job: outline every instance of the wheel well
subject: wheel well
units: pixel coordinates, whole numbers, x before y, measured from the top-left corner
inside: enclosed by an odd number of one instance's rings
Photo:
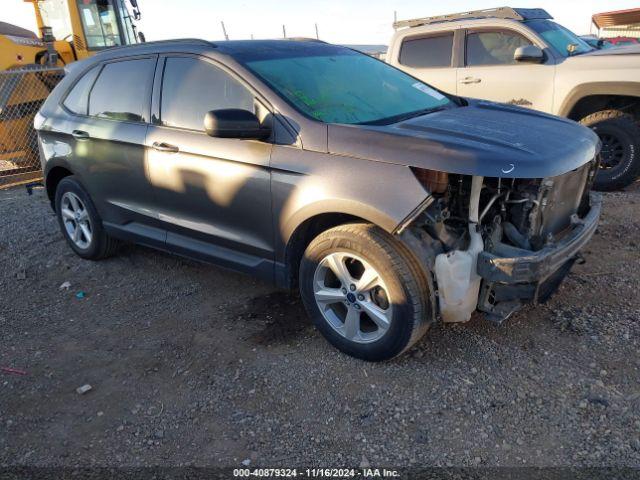
[[[46,183],[46,189],[48,197],[53,207],[55,208],[55,193],[58,185],[62,179],[73,174],[67,169],[63,167],[55,167],[47,174]]]
[[[350,223],[370,223],[363,219],[355,216],[339,213],[325,213],[310,218],[299,225],[291,236],[288,242],[285,253],[285,259],[288,279],[287,280],[289,288],[297,288],[298,284],[298,277],[297,273],[304,253],[311,241],[324,231],[337,226]]]
[[[599,111],[612,109],[624,111],[631,114],[636,118],[640,118],[640,97],[627,96],[621,95],[592,95],[580,99],[574,106],[567,117],[573,120],[578,121],[591,114]]]

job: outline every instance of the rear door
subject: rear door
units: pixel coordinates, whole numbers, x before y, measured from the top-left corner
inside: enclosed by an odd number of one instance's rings
[[[399,67],[408,73],[437,88],[451,94],[456,94],[456,71],[453,67],[454,39],[454,31],[416,35],[403,38],[398,56]]]
[[[550,112],[552,107],[555,66],[551,58],[540,64],[519,63],[514,60],[514,54],[518,47],[535,43],[523,34],[514,30],[503,28],[483,28],[466,31],[464,66],[458,70],[458,95],[466,97],[477,98],[527,107],[543,111]]]
[[[272,145],[269,141],[209,137],[204,130],[204,117],[209,110],[235,108],[253,111],[263,122],[270,122],[272,117],[265,105],[241,79],[222,66],[202,57],[187,55],[161,57],[154,89],[154,124],[150,126],[146,140],[149,178],[154,188],[160,220],[167,231],[167,246],[173,250],[238,269],[273,276],[273,232],[271,216],[270,173],[269,168]]]
[[[65,133],[72,142],[74,168],[89,192],[104,222],[117,228],[136,229],[136,225],[157,225],[153,208],[153,190],[146,176],[144,143],[150,114],[151,91],[157,56],[146,56],[113,61],[97,66],[82,77],[62,103],[71,114],[64,126]]]

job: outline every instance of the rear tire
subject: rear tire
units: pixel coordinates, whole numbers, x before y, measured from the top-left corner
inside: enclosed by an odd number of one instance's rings
[[[316,327],[332,345],[351,356],[369,361],[380,361],[392,358],[406,351],[424,335],[430,326],[432,314],[428,284],[415,259],[401,243],[386,232],[374,226],[365,224],[349,224],[336,227],[322,233],[310,243],[301,262],[299,284],[303,302]],[[333,273],[345,267],[341,275]]]
[[[57,186],[55,197],[55,209],[61,231],[67,242],[77,255],[85,259],[98,260],[110,257],[117,252],[120,242],[108,235],[104,230],[101,219],[95,207],[88,194],[74,176],[69,176],[62,179]]]
[[[640,175],[640,127],[633,116],[618,110],[604,110],[592,114],[582,119],[579,123],[593,129],[603,143],[601,155],[601,165],[594,182],[594,189],[601,191],[612,191],[619,190],[633,183]]]

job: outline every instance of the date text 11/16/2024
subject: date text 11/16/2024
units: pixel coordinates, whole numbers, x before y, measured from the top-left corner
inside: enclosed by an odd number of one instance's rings
[[[296,469],[280,468],[257,468],[253,469],[245,468],[243,469],[233,469],[233,476],[237,478],[247,477],[266,478],[272,477],[307,478],[399,478],[400,475],[398,471],[390,469],[366,468],[356,469],[324,468],[316,468],[300,470]]]

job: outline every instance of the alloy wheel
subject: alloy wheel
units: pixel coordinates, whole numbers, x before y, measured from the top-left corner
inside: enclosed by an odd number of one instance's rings
[[[87,249],[91,243],[92,239],[92,226],[86,206],[79,196],[74,193],[69,191],[64,193],[61,200],[61,207],[60,212],[67,235],[76,246],[81,249]]]
[[[391,324],[393,309],[382,276],[364,259],[354,254],[346,252],[335,252],[326,256],[317,266],[314,276],[314,294],[316,303],[324,318],[331,327],[344,338],[357,343],[370,343],[378,340],[386,334]]]

